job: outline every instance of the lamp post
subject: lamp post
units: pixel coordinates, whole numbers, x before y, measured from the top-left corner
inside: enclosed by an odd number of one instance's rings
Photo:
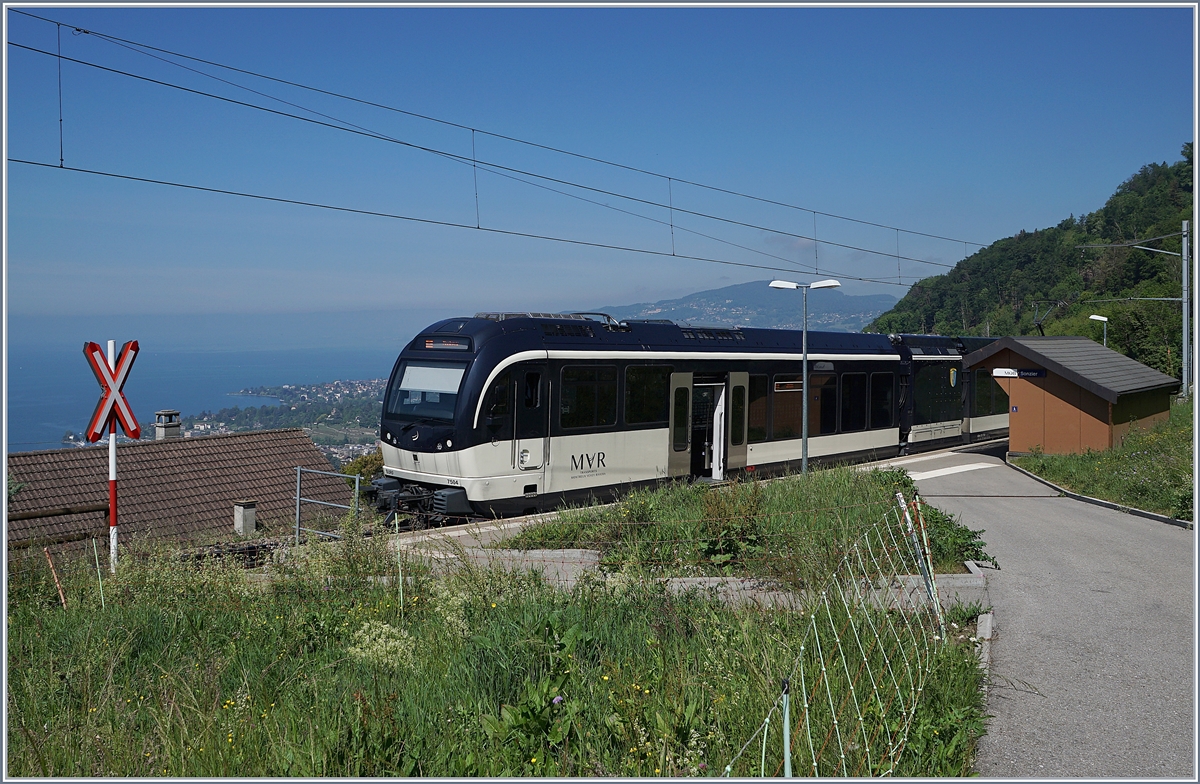
[[[1103,322],[1103,345],[1107,347],[1107,326],[1108,318],[1104,316],[1093,314],[1088,317],[1092,320]]]
[[[807,295],[809,289],[837,288],[841,285],[838,280],[828,279],[806,284],[801,284],[789,281],[779,280],[773,280],[768,285],[773,288],[794,290],[801,289],[803,293],[802,367],[802,382],[801,389],[803,397],[802,402],[802,473],[807,475],[808,465],[808,440],[809,422],[808,409],[809,391],[807,387],[808,377],[808,348],[807,344],[808,322]]]

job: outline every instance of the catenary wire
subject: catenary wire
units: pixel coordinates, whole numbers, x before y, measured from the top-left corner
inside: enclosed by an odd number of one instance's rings
[[[93,36],[111,43],[150,50],[273,82],[447,126],[474,132],[491,137],[662,179],[668,179],[699,188],[795,210],[874,227],[900,231],[913,235],[983,247],[987,244],[946,237],[812,209],[739,191],[706,184],[665,174],[507,135],[476,128],[463,124],[316,87],[197,57],[104,33],[72,26],[77,32]],[[15,12],[50,23],[61,24],[54,20],[14,8]],[[235,85],[252,92],[251,88]],[[215,79],[211,74],[203,74]]]
[[[363,126],[309,108],[184,65],[140,50],[117,40],[115,45],[219,82],[327,119],[379,136],[386,135]],[[485,169],[495,175],[597,206],[670,227],[672,232],[672,246],[674,254],[674,224],[642,214],[590,199],[545,185],[527,180],[515,175],[489,168],[485,165]],[[787,258],[726,240],[694,230],[680,227],[684,231],[720,243],[793,264],[803,271],[817,271]],[[472,129],[472,167],[475,185],[476,227],[480,227],[477,172],[479,168],[475,149],[475,131]],[[60,50],[58,57],[60,73],[62,58]],[[60,94],[60,116],[61,112],[61,98]],[[60,149],[61,145],[61,131],[60,127]]]
[[[474,161],[466,156],[409,142],[351,125],[340,120],[333,123],[302,116],[140,75],[75,58],[60,56],[52,52],[9,41],[10,46],[82,65],[129,78],[283,117],[395,144],[439,156],[466,166],[487,166],[497,170],[519,174],[558,184],[666,210],[672,208],[659,202],[627,195],[488,161]],[[950,269],[957,265],[904,256],[852,245],[819,239],[796,233],[682,208],[673,208],[675,212],[765,232],[829,245],[859,252]],[[613,209],[610,205],[601,205]]]
[[[190,190],[348,213],[492,233],[501,235],[541,240],[588,247],[748,268],[785,272],[795,272],[795,268],[784,268],[691,255],[677,254],[645,248],[626,246],[488,227],[477,227],[471,224],[376,211],[230,190],[75,167],[63,167],[53,164],[9,157],[8,162],[13,163],[173,187]],[[846,275],[847,279],[891,285],[902,285],[887,280]]]

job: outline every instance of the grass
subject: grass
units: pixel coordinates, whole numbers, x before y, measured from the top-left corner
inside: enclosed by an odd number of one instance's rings
[[[1151,427],[1133,429],[1118,446],[1103,452],[1089,451],[1080,455],[1052,455],[1038,454],[1014,459],[1015,464],[1062,487],[1077,493],[1184,520],[1192,520],[1193,491],[1192,484],[1193,435],[1192,420],[1192,402],[1172,405],[1169,419]]]
[[[904,470],[857,470],[839,467],[767,482],[736,482],[716,488],[678,483],[651,490],[637,490],[615,505],[564,509],[556,518],[527,528],[498,546],[517,549],[584,548],[600,550],[603,568],[654,576],[751,576],[776,578],[797,587],[818,584],[832,574],[849,545],[882,516],[895,511],[897,490],[911,501],[916,489]],[[972,531],[937,509],[925,507],[936,570],[961,572],[964,559],[996,562],[983,551],[982,531]]]
[[[813,620],[791,610],[731,609],[703,595],[672,596],[655,582],[583,580],[569,593],[547,585],[536,575],[467,568],[439,576],[422,563],[406,563],[406,593],[370,578],[395,573],[395,553],[349,524],[345,541],[308,545],[271,570],[273,581],[255,586],[231,563],[184,564],[169,548],[124,552],[119,575],[105,578],[103,608],[91,560],[63,560],[58,564],[68,599],[64,612],[40,552],[10,565],[8,614],[8,776],[591,776],[718,775],[767,714]],[[970,646],[933,645],[923,692],[896,775],[963,775],[984,722],[979,672]],[[817,516],[831,528],[817,550],[850,537],[848,516],[830,512]],[[734,775],[758,775],[758,754],[746,754],[733,769]],[[898,721],[893,707],[872,718],[879,727]],[[780,760],[777,718],[768,759]],[[878,612],[877,624],[895,621],[894,614]]]

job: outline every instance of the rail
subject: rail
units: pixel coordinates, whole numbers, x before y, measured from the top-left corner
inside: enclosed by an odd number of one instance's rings
[[[296,466],[295,520],[295,543],[299,545],[302,531],[340,540],[341,535],[315,529],[303,528],[301,524],[301,502],[312,503],[324,506],[350,510],[357,517],[359,509],[358,504],[361,476],[356,474],[352,475],[309,469]],[[345,505],[303,497],[302,492],[302,476],[305,473],[336,477],[356,480],[352,506]]]

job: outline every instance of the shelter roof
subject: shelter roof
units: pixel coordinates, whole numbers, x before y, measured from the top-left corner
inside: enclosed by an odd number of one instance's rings
[[[1161,389],[1173,391],[1179,387],[1180,381],[1097,343],[1089,338],[1077,336],[1035,336],[1001,338],[983,348],[968,354],[963,361],[971,368],[1003,350],[1007,349],[1061,376],[1111,403],[1116,403],[1120,396],[1134,393]]]
[[[118,521],[121,541],[137,535],[207,543],[233,536],[233,503],[238,500],[255,500],[258,527],[287,528],[294,522],[297,466],[330,472],[330,464],[301,429],[293,428],[118,444]],[[7,532],[10,546],[35,540],[104,535],[107,513],[98,511],[12,520],[27,513],[108,503],[108,448],[103,442],[90,447],[8,454],[8,474],[24,486],[8,504]],[[346,505],[351,504],[352,490],[341,478],[306,474],[303,479],[303,497]],[[323,507],[304,503],[301,518],[311,521]]]

